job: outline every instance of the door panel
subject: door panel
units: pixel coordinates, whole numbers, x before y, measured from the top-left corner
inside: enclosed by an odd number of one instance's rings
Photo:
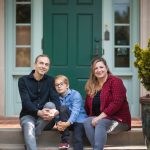
[[[82,95],[85,95],[84,86],[88,76],[89,76],[90,64],[91,59],[96,55],[101,55],[101,40],[100,42],[101,36],[101,28],[102,30],[101,18],[102,14],[101,10],[101,0],[52,0],[44,0],[43,3],[44,8],[43,15],[44,24],[43,25],[43,37],[44,53],[48,55],[51,59],[52,63],[52,68],[51,66],[50,74],[54,76],[59,74],[63,74],[69,77],[71,87],[80,91]],[[98,39],[98,43],[95,42],[95,39]],[[99,49],[95,50],[98,44]]]

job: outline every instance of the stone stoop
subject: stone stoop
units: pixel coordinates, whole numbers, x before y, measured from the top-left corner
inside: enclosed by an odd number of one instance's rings
[[[108,146],[103,149],[105,150],[145,150],[147,149],[146,146]],[[14,144],[16,145],[9,144],[5,145],[7,144],[0,144],[2,145],[2,149],[0,146],[0,150],[25,150],[23,145],[21,144]],[[50,146],[52,147],[48,147],[44,146],[46,147],[38,147],[38,150],[59,150],[57,149],[59,148],[55,147]],[[90,147],[84,147],[84,150],[92,150],[92,148]],[[73,150],[73,148],[69,148],[68,150]]]
[[[123,132],[119,134],[113,135],[108,135],[108,140],[104,150],[145,150],[147,149],[145,145],[144,137],[143,137],[141,120],[138,118],[136,119],[132,119],[132,129],[131,131]],[[19,120],[18,117],[4,117],[0,116],[0,150],[24,150],[24,142],[22,132],[19,124]],[[41,136],[40,136],[38,142],[37,140],[38,146],[38,150],[58,150],[57,144],[58,145],[60,141],[60,135],[56,130],[52,130],[50,131],[43,131]],[[84,150],[92,150],[92,149],[86,137],[85,136],[84,143]],[[68,149],[71,150],[73,150],[72,147]],[[71,142],[70,140],[70,144],[72,145]]]
[[[140,128],[132,128],[132,130],[131,131],[123,132],[119,134],[113,135],[108,135],[108,141],[106,147],[105,145],[105,150],[146,150],[146,148],[143,136],[142,129]],[[24,143],[21,128],[0,128],[0,150],[24,150]],[[53,130],[49,131],[43,131],[42,135],[39,137],[38,144],[38,150],[58,150],[57,146],[59,143],[60,139],[60,135],[57,131]],[[85,137],[84,146],[85,144],[84,150],[92,150],[89,143]],[[68,150],[72,150],[72,148],[71,148]],[[71,140],[70,143],[72,143]]]

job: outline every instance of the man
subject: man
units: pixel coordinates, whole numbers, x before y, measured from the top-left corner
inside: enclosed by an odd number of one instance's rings
[[[23,132],[24,136],[25,146],[27,150],[37,150],[36,140],[41,133],[41,132],[50,122],[53,127],[54,123],[54,118],[59,114],[58,109],[59,111],[60,103],[59,98],[54,86],[54,82],[53,78],[45,74],[48,72],[50,65],[50,61],[47,55],[38,55],[36,59],[34,65],[34,70],[28,75],[24,76],[20,78],[18,83],[19,91],[22,103],[22,109],[20,113],[20,122]]]

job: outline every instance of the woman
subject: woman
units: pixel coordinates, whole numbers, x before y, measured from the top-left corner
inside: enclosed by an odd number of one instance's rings
[[[126,90],[121,79],[111,74],[111,73],[104,58],[95,58],[92,62],[91,74],[85,86],[86,94],[85,108],[87,113],[89,117],[84,121],[84,126],[87,137],[94,150],[103,150],[105,143],[106,145],[107,137],[107,133],[117,133],[122,131],[129,130],[131,127],[131,117],[127,100],[126,94]]]
[[[84,131],[83,122],[87,116],[85,112],[83,101],[83,100],[80,93],[78,91],[69,88],[69,81],[67,77],[63,75],[59,75],[55,77],[55,88],[59,95],[61,105],[60,108],[59,117],[60,115],[60,121],[57,122],[57,130],[60,131],[61,135],[61,142],[59,145],[59,149],[68,149],[69,147],[69,138],[70,140],[69,128],[72,128],[73,130],[73,150],[83,150],[83,137]]]

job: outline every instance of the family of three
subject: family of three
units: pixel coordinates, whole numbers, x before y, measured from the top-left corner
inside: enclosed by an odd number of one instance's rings
[[[111,134],[118,133],[122,131],[130,130],[131,126],[131,118],[128,104],[126,94],[126,90],[123,83],[121,79],[111,74],[111,73],[104,58],[94,58],[91,63],[91,72],[89,78],[86,83],[85,87],[86,95],[85,104],[81,95],[78,91],[69,88],[69,81],[67,77],[63,75],[58,75],[54,78],[46,74],[48,71],[51,64],[50,60],[48,56],[43,54],[36,57],[34,65],[34,70],[28,75],[21,77],[18,82],[19,91],[21,99],[22,105],[22,109],[20,113],[20,122],[22,129],[24,137],[25,145],[25,149],[30,150],[37,150],[37,142],[38,138],[41,133],[46,127],[53,128],[54,124],[59,133],[57,134],[61,134],[60,143],[58,147],[60,149],[68,149],[70,140],[70,130],[74,131],[73,132],[73,146],[72,144],[74,150],[83,150],[83,137],[85,133],[93,149],[94,150],[103,150],[104,146],[107,141],[107,133]]]

